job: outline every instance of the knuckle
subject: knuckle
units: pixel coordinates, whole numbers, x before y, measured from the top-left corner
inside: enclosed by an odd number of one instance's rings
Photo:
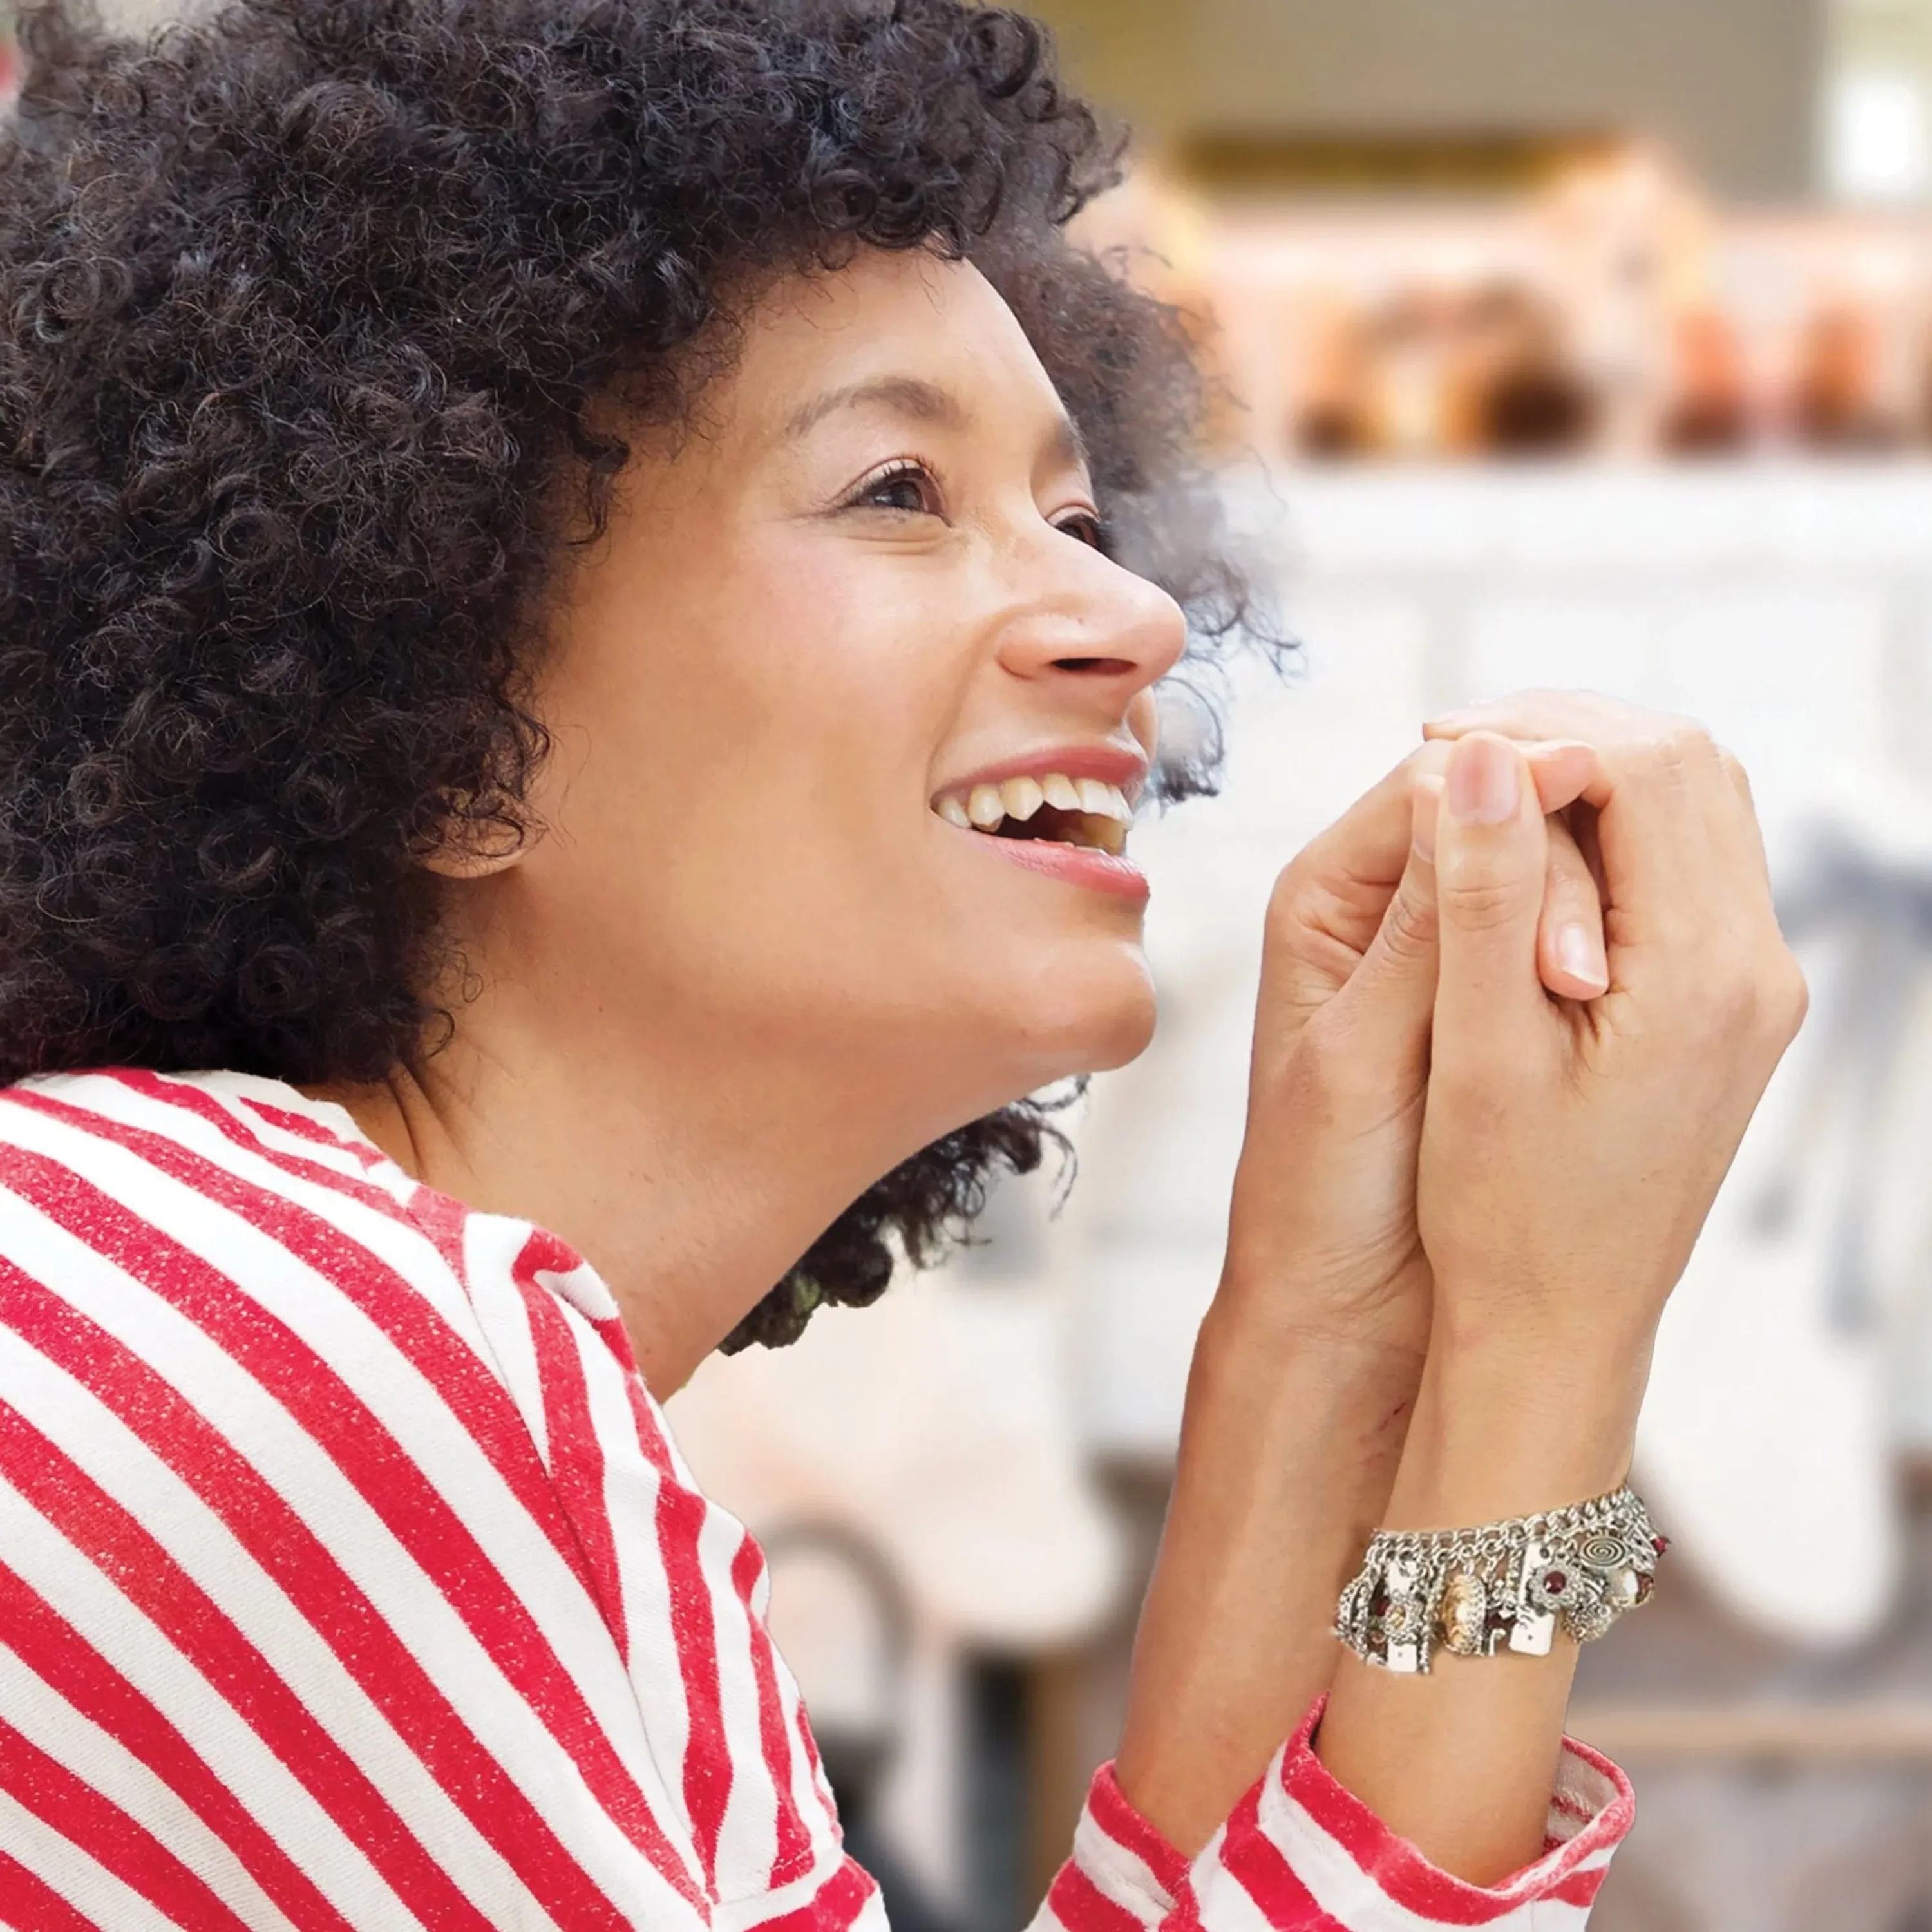
[[[1292,862],[1278,874],[1271,889],[1264,916],[1267,929],[1271,936],[1300,922],[1306,895],[1303,874],[1299,860]]]
[[[1719,754],[1718,748],[1708,729],[1693,719],[1676,718],[1670,719],[1656,742],[1659,760],[1675,769],[1687,769],[1714,762]]]
[[[1796,957],[1780,942],[1768,952],[1758,952],[1714,976],[1702,1022],[1720,1037],[1735,1042],[1773,1040],[1781,1048],[1793,1038],[1808,1015],[1810,998],[1808,985]]]
[[[1714,978],[1708,989],[1698,1025],[1712,1036],[1729,1042],[1751,1038],[1759,1030],[1762,1006],[1762,990],[1756,978],[1749,972],[1734,970]]]
[[[1810,995],[1808,980],[1795,956],[1785,949],[1780,964],[1775,998],[1775,1009],[1778,1016],[1779,1030],[1786,1042],[1798,1033],[1810,1012]]]
[[[1596,883],[1580,850],[1566,838],[1560,841],[1552,838],[1551,857],[1546,881],[1546,896],[1552,911],[1562,914],[1582,915],[1598,912],[1600,902]]]
[[[1527,896],[1521,881],[1484,874],[1444,878],[1440,886],[1440,902],[1444,920],[1463,931],[1480,932],[1492,931],[1516,923],[1524,916]]]
[[[1690,780],[1696,773],[1714,770],[1724,754],[1706,728],[1694,719],[1676,716],[1653,716],[1645,721],[1615,752],[1612,760],[1622,776],[1634,781],[1675,784]]]
[[[1399,958],[1412,958],[1430,952],[1436,943],[1438,924],[1433,903],[1406,886],[1398,890],[1385,913],[1382,931],[1383,942],[1389,951]]]

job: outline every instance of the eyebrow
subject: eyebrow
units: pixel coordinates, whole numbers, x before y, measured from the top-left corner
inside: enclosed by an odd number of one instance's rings
[[[830,415],[846,409],[877,406],[957,432],[968,430],[973,420],[971,410],[952,392],[920,377],[887,376],[855,382],[826,392],[803,403],[786,422],[781,434],[785,441],[800,438]],[[1056,419],[1048,442],[1052,454],[1091,472],[1090,459],[1084,438],[1072,418],[1062,412]]]

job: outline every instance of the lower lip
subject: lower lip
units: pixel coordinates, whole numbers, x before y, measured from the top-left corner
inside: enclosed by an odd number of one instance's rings
[[[1003,838],[976,832],[965,835],[1018,866],[1043,875],[1138,903],[1145,903],[1151,890],[1146,876],[1131,860],[1095,849],[1054,842]]]

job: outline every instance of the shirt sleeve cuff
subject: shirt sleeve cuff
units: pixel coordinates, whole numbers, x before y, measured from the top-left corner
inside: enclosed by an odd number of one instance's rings
[[[1326,1700],[1317,1705],[1231,1825],[1220,1862],[1230,1873],[1244,1863],[1264,1868],[1273,1853],[1292,1871],[1298,1886],[1322,1911],[1353,1928],[1423,1923],[1480,1926],[1534,1904],[1571,1906],[1581,1927],[1614,1853],[1634,1822],[1634,1795],[1625,1775],[1606,1758],[1566,1738],[1549,1808],[1544,1856],[1492,1888],[1473,1886],[1434,1866],[1411,1841],[1399,1836],[1334,1778],[1310,1748]],[[1243,1842],[1244,1814],[1252,1821]]]
[[[1438,1868],[1332,1778],[1310,1745],[1324,1706],[1320,1702],[1192,1864],[1131,1808],[1107,1766],[1096,1776],[1070,1861],[1053,1888],[1054,1917],[1066,1928],[1157,1926],[1186,1898],[1189,1921],[1208,1932],[1252,1932],[1258,1922],[1282,1932],[1333,1923],[1370,1932],[1388,1928],[1486,1924],[1535,1905],[1572,1910],[1581,1928],[1611,1858],[1634,1820],[1634,1792],[1616,1766],[1586,1747],[1566,1739],[1551,1800],[1544,1857],[1493,1888],[1472,1886]]]
[[[1067,1932],[1124,1932],[1127,1924],[1156,1928],[1173,1912],[1189,1881],[1189,1861],[1137,1812],[1121,1793],[1110,1761],[1096,1772],[1076,1832],[1072,1855],[1059,1873],[1048,1896],[1052,1922]]]

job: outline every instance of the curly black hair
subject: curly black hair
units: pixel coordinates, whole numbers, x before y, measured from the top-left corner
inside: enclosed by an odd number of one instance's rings
[[[134,38],[107,28],[90,6],[58,0],[19,9],[24,80],[0,140],[0,1080],[80,1066],[224,1066],[308,1084],[376,1079],[452,1026],[430,850],[454,835],[531,832],[522,801],[545,740],[530,704],[547,598],[574,550],[603,530],[612,482],[630,452],[601,405],[616,398],[633,422],[678,423],[730,357],[748,292],[784,274],[836,269],[857,247],[931,248],[980,264],[1015,310],[1089,442],[1101,502],[1129,561],[1181,599],[1201,648],[1241,626],[1247,600],[1193,452],[1202,397],[1181,320],[1066,237],[1069,218],[1116,176],[1119,146],[1058,82],[1043,31],[1011,11],[952,0],[242,0]],[[1030,1171],[1056,1136],[1038,1099],[952,1132],[880,1180],[820,1238],[726,1344],[790,1340],[818,1302],[869,1303],[886,1285],[897,1249],[923,1260],[967,1228],[999,1170]]]

